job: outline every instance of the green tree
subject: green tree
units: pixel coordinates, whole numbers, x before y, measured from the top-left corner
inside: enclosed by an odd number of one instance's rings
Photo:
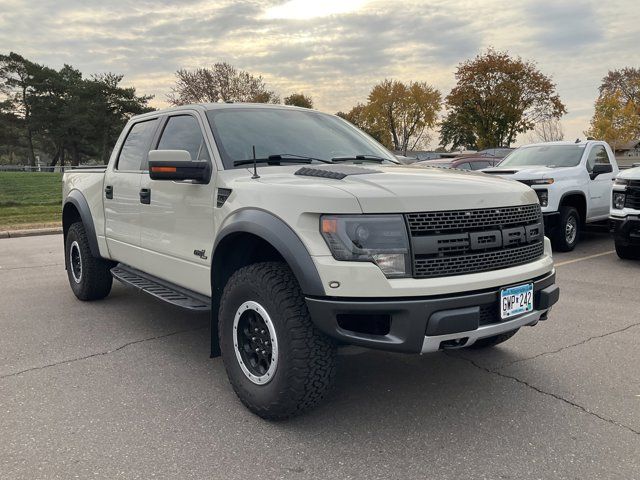
[[[12,52],[7,55],[0,55],[0,92],[7,98],[12,112],[23,120],[22,125],[23,125],[27,148],[28,162],[31,166],[35,166],[35,157],[33,135],[33,131],[31,117],[32,110],[31,105],[33,90],[33,76],[43,67],[26,59],[17,53]]]
[[[446,98],[447,114],[442,122],[441,137],[441,145],[451,145],[455,148],[462,146],[475,146],[480,149],[501,146],[510,146],[519,134],[529,131],[539,122],[552,118],[560,118],[567,110],[561,101],[551,78],[540,72],[534,63],[520,58],[513,58],[507,53],[490,49],[475,58],[461,63],[458,67],[455,75],[457,83]]]
[[[284,105],[290,105],[295,106],[312,109],[313,107],[313,101],[311,97],[307,96],[302,93],[294,93],[284,98]]]
[[[268,90],[262,77],[253,75],[246,71],[237,69],[225,62],[215,64],[210,68],[198,68],[193,70],[181,69],[176,72],[176,82],[166,99],[173,105],[182,105],[196,103],[214,103],[219,101],[232,102],[279,103],[279,97],[275,92]]]

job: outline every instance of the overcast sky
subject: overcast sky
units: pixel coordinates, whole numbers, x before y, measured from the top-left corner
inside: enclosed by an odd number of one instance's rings
[[[443,0],[427,1],[327,0],[253,1],[145,0],[0,0],[0,44],[4,51],[15,51],[35,61],[58,68],[67,62],[87,74],[109,71],[124,74],[126,84],[135,86],[140,93],[156,95],[152,105],[163,107],[176,69],[198,67],[224,60],[265,78],[269,86],[283,96],[296,90],[312,96],[318,109],[333,113],[365,100],[372,85],[385,78],[426,81],[446,93],[453,87],[455,66],[490,46],[536,61],[543,72],[552,77],[570,113],[562,119],[567,140],[581,135],[588,125],[600,80],[609,70],[629,66],[640,67],[640,2],[636,0],[589,1],[585,0]]]

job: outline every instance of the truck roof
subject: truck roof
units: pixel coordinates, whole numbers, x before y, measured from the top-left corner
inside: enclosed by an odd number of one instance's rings
[[[605,142],[601,140],[587,140],[578,142],[572,141],[558,141],[544,142],[534,143],[523,145],[523,147],[535,146],[552,145],[575,146],[573,145],[585,146],[594,143],[599,143],[604,144]]]
[[[273,109],[283,109],[309,111],[310,109],[302,107],[292,106],[279,104],[275,104],[231,102],[225,102],[223,103],[208,103],[190,104],[156,110],[132,117],[132,119],[137,119],[164,113],[184,111],[185,110],[199,110],[204,111],[224,109],[252,108]],[[320,113],[325,113],[315,110],[311,110]]]

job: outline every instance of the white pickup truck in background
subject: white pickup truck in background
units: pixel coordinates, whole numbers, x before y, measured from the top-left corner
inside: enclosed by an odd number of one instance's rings
[[[621,172],[616,179],[613,187],[611,207],[610,228],[614,236],[616,252],[621,259],[640,259],[640,166]]]
[[[581,227],[588,223],[606,221],[609,215],[613,181],[619,170],[615,157],[610,147],[606,142],[589,140],[584,142],[553,142],[533,144],[520,147],[508,156],[496,167],[482,170],[486,173],[516,180],[531,186],[537,193],[543,212],[546,235],[551,238],[554,248],[560,251],[570,251],[579,243]]]

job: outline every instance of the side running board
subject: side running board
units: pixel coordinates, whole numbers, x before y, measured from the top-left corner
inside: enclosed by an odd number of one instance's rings
[[[124,284],[135,288],[141,291],[173,305],[192,311],[210,311],[211,306],[211,302],[210,298],[175,285],[128,266],[120,264],[110,270],[113,277]]]

